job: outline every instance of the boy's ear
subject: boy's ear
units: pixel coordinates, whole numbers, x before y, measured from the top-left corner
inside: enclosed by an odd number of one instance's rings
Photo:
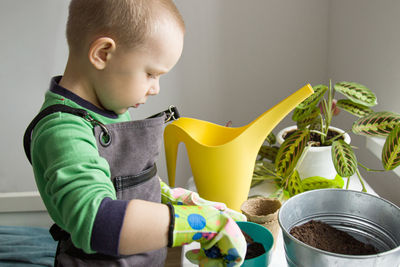
[[[92,64],[96,69],[100,70],[104,69],[115,51],[116,47],[115,41],[111,38],[107,37],[101,37],[97,39],[90,45],[88,55],[89,59]]]

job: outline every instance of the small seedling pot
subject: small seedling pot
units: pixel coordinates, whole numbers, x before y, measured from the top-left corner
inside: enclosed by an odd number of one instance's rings
[[[283,235],[287,263],[290,267],[297,266],[317,267],[324,266],[360,266],[367,267],[390,266],[400,266],[400,208],[384,199],[363,192],[339,189],[320,189],[305,192],[292,197],[282,205],[278,215],[278,219]],[[290,234],[290,230],[294,227],[305,223],[311,220],[318,220],[349,234],[361,242],[372,245],[378,250],[378,254],[366,255],[348,255],[333,253],[318,249],[301,242]]]
[[[241,211],[246,217],[248,221],[253,222],[261,225],[265,227],[270,230],[273,235],[274,239],[274,245],[273,250],[275,247],[278,236],[280,230],[278,222],[278,215],[279,209],[282,204],[278,199],[275,198],[257,197],[247,199],[241,206]]]
[[[251,222],[239,221],[237,223],[241,230],[247,234],[256,242],[260,243],[264,246],[265,252],[261,255],[257,257],[251,259],[245,260],[241,266],[246,267],[259,267],[268,266],[271,258],[273,244],[274,242],[272,233],[265,227],[255,223]]]

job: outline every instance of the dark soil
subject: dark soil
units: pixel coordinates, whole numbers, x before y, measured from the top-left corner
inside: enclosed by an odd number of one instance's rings
[[[299,240],[313,247],[330,252],[334,253],[350,255],[369,255],[378,253],[377,249],[371,245],[361,242],[357,240],[353,237],[345,232],[337,229],[325,223],[318,221],[312,220],[302,225],[298,226],[291,229],[290,234]]]
[[[322,146],[321,143],[321,138],[320,134],[316,133],[310,133],[310,139],[308,143],[312,145],[313,146]],[[328,140],[340,134],[341,133],[339,133],[335,131],[329,130],[327,136],[326,140]],[[283,136],[284,139],[286,139],[290,136],[296,131],[294,129],[293,131],[287,132],[286,135]],[[343,139],[343,137],[339,137],[339,139]]]
[[[255,242],[254,241],[249,235],[242,231],[242,232],[245,237],[247,244],[247,250],[245,258],[245,260],[254,258],[259,256],[265,253],[265,251],[264,247],[261,243]]]

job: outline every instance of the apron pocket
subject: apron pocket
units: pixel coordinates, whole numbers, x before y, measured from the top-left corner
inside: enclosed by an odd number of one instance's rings
[[[156,175],[157,171],[156,165],[154,163],[154,165],[138,174],[134,175],[122,176],[118,176],[113,179],[113,183],[115,188],[117,192],[120,191],[134,187],[138,185],[147,181]]]

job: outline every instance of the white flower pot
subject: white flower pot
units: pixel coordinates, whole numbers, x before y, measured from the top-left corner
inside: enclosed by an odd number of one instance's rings
[[[334,179],[337,173],[334,167],[331,154],[332,146],[325,146],[323,147],[309,147],[301,163],[297,167],[301,180],[313,176],[320,176],[329,179]],[[277,135],[277,142],[281,145],[284,141],[283,136],[288,132],[297,129],[297,126],[292,126],[282,129]],[[350,136],[346,133],[344,136],[344,141],[349,144],[351,140]],[[330,129],[337,132],[342,133],[345,131],[331,126]]]

